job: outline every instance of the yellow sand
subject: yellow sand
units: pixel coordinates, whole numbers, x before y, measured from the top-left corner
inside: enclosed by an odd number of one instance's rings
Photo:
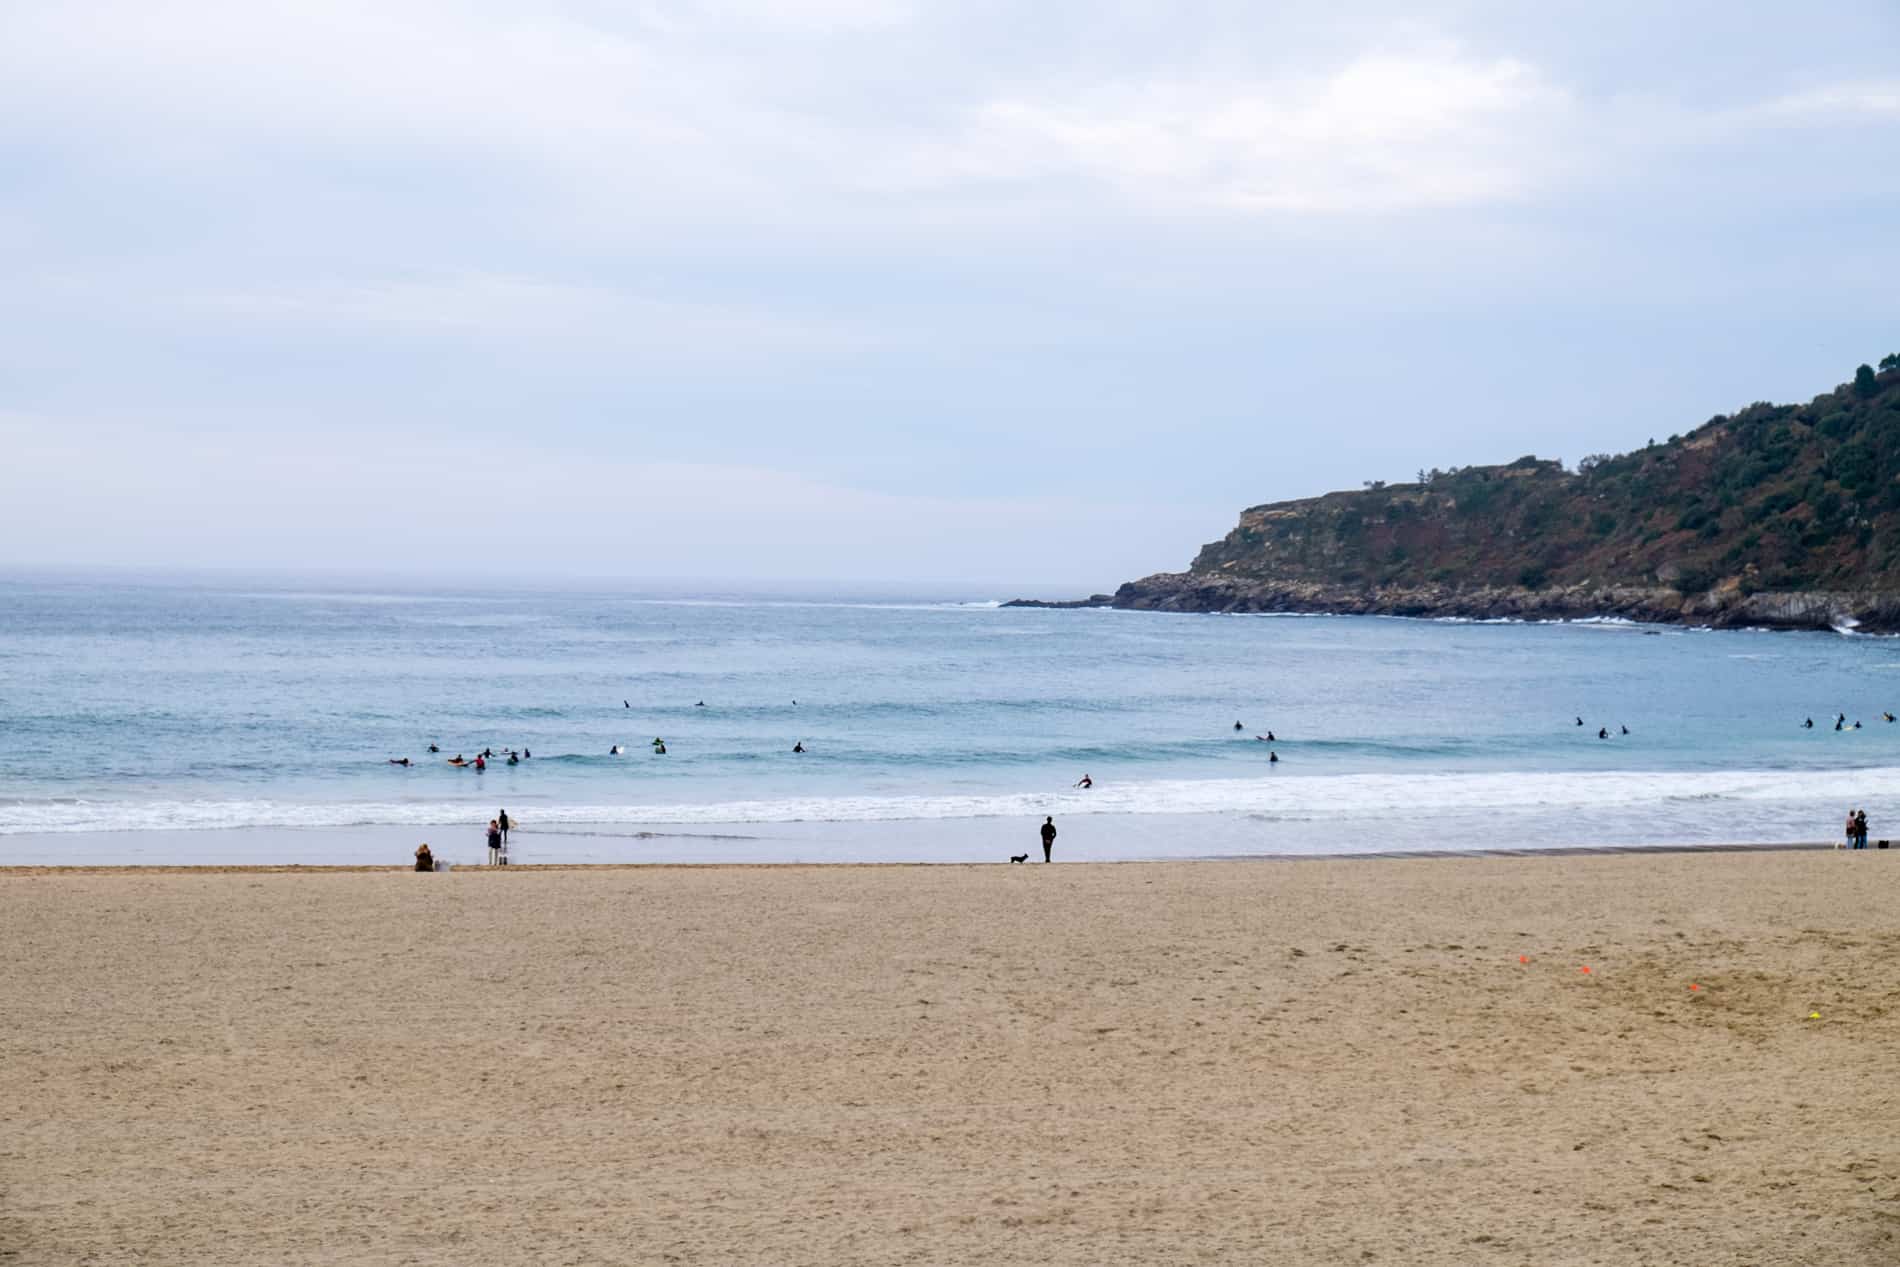
[[[1055,1263],[1868,1264],[1900,1261],[1900,933],[1894,913],[1900,854],[1820,852],[1205,864],[303,873],[0,873],[0,1264]]]

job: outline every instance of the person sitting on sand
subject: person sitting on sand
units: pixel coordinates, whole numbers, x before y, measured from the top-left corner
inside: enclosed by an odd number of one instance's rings
[[[429,845],[425,842],[415,850],[415,870],[419,872],[432,872],[434,868],[434,859]]]

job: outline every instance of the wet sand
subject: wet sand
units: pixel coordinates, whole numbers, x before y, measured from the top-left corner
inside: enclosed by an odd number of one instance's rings
[[[398,871],[0,871],[0,1264],[1038,1263],[1859,1264],[1900,1261],[1899,854],[1812,851],[1093,865]]]

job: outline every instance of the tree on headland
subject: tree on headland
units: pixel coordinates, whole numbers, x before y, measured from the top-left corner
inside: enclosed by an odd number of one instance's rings
[[[1900,369],[1900,351],[1883,357],[1879,363],[1879,369],[1884,372],[1889,370]]]
[[[1878,393],[1879,388],[1874,369],[1870,365],[1862,364],[1857,368],[1853,384],[1855,393],[1863,399],[1870,398]]]

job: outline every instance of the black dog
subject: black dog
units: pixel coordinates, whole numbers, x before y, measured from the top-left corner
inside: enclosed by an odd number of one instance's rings
[[[1025,854],[1011,856],[1009,860],[1012,864],[1026,862],[1028,856],[1026,852]]]

